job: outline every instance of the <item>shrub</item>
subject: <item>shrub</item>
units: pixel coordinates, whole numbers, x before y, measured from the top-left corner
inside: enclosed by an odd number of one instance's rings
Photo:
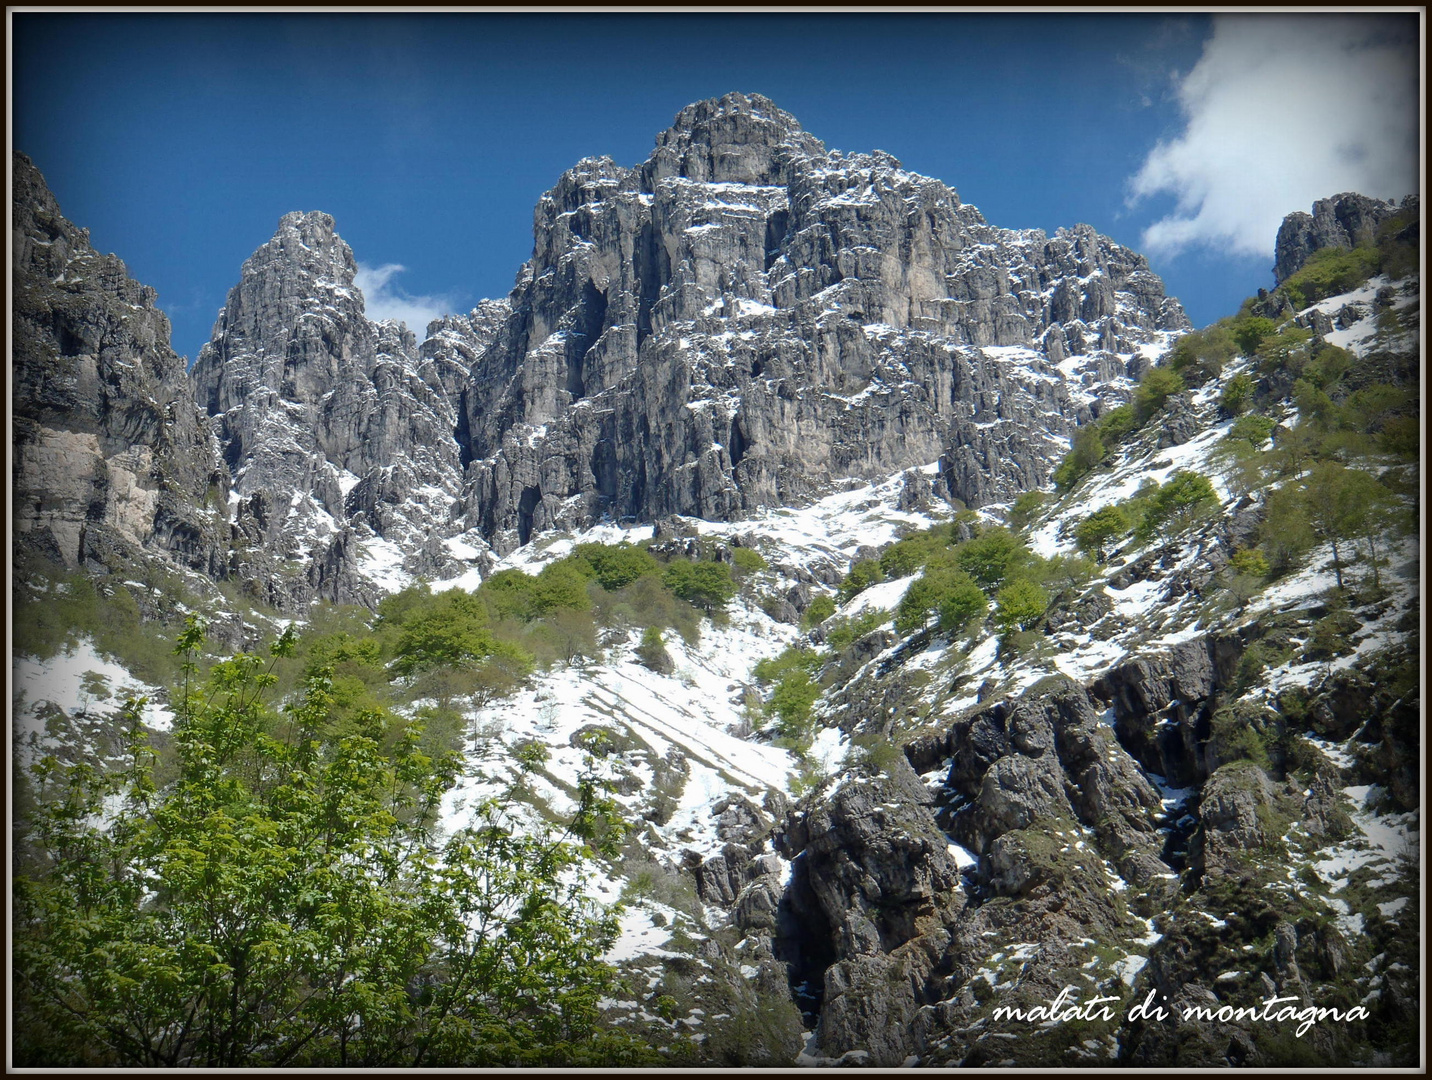
[[[822,594],[813,598],[802,617],[802,626],[808,629],[823,622],[834,614],[837,608],[834,598],[827,594]]]
[[[1259,372],[1267,373],[1280,370],[1290,370],[1294,375],[1300,374],[1308,356],[1308,350],[1312,337],[1312,332],[1295,325],[1291,325],[1264,341],[1259,347],[1257,354]]]
[[[888,547],[880,556],[879,565],[885,578],[892,580],[913,574],[926,564],[934,554],[947,546],[948,531],[942,529],[918,534],[900,540]]]
[[[742,576],[758,572],[767,568],[768,564],[766,559],[757,551],[751,548],[740,547],[732,550],[732,562]]]
[[[847,602],[859,593],[883,580],[884,575],[879,561],[875,559],[865,559],[855,563],[839,587],[839,592],[842,603]]]
[[[1299,270],[1285,281],[1281,287],[1298,308],[1357,288],[1377,272],[1378,254],[1375,248],[1361,246],[1350,250],[1332,247],[1323,248],[1313,253]]]
[[[588,578],[575,566],[563,560],[548,565],[537,575],[529,589],[529,617],[536,618],[561,610],[586,611],[591,609],[591,600],[587,590]]]
[[[1134,410],[1140,423],[1145,422],[1164,407],[1169,397],[1185,389],[1184,381],[1178,373],[1169,367],[1153,367],[1144,376],[1135,392],[1134,401]]]
[[[1239,374],[1229,381],[1220,397],[1220,403],[1225,410],[1232,415],[1237,416],[1245,412],[1251,403],[1254,390],[1254,383],[1250,375],[1245,372]]]
[[[897,632],[904,634],[924,626],[932,616],[938,616],[940,630],[957,631],[987,610],[986,596],[966,571],[954,566],[931,567],[907,589],[897,607],[895,624]]]
[[[1049,598],[1044,589],[1026,580],[1017,580],[999,591],[996,601],[995,622],[1003,635],[1018,630],[1030,630],[1048,608]]]
[[[1009,529],[997,526],[985,530],[978,537],[963,544],[955,552],[955,561],[981,588],[997,589],[1015,568],[1028,559],[1030,552]]]
[[[1173,347],[1169,367],[1178,373],[1188,386],[1200,386],[1210,378],[1220,374],[1225,363],[1234,356],[1237,350],[1231,329],[1232,321],[1225,319],[1201,331],[1194,331],[1180,337]]]
[[[1271,418],[1257,415],[1245,415],[1239,417],[1231,426],[1226,438],[1233,440],[1246,442],[1255,449],[1262,447],[1269,439],[1277,425]]]
[[[1096,426],[1087,424],[1077,429],[1072,438],[1071,449],[1053,473],[1053,480],[1058,490],[1065,491],[1072,489],[1077,482],[1103,460],[1107,452]]]
[[[1103,563],[1105,549],[1109,542],[1129,532],[1133,524],[1124,510],[1119,505],[1110,505],[1096,511],[1083,520],[1076,528],[1074,534],[1076,545],[1080,550],[1092,555],[1099,562]]]
[[[1353,356],[1348,351],[1339,347],[1324,343],[1315,350],[1309,363],[1305,366],[1304,377],[1315,386],[1324,390],[1337,383],[1352,368]]]
[[[661,630],[653,625],[645,629],[640,642],[635,651],[638,660],[646,667],[659,673],[670,674],[674,669],[674,663],[666,647]]]
[[[685,600],[709,614],[715,611],[723,610],[737,590],[729,569],[725,564],[709,562],[692,562],[682,559],[671,562],[667,567],[663,578],[665,583],[678,598]]]
[[[1231,565],[1236,572],[1242,575],[1261,578],[1267,576],[1270,571],[1270,567],[1266,556],[1256,549],[1245,549],[1237,552],[1231,557]]]
[[[842,651],[884,624],[889,618],[889,612],[877,609],[870,609],[853,618],[839,620],[826,634],[826,641],[830,648],[838,652]]]
[[[1219,506],[1219,499],[1208,477],[1188,470],[1179,470],[1150,496],[1139,529],[1140,539],[1145,541],[1160,532],[1176,533]]]
[[[615,591],[629,585],[645,574],[657,571],[659,567],[657,560],[645,549],[624,541],[616,545],[590,543],[577,545],[571,558],[585,561],[592,569],[595,580],[606,590]]]
[[[1029,491],[1023,493],[1015,499],[1008,514],[1008,520],[1011,527],[1022,531],[1029,526],[1036,515],[1048,500],[1049,496],[1045,493],[1040,491]]]
[[[1276,324],[1271,319],[1264,317],[1249,317],[1237,320],[1232,332],[1233,339],[1241,354],[1248,356],[1254,355],[1263,341],[1273,335],[1277,329]]]

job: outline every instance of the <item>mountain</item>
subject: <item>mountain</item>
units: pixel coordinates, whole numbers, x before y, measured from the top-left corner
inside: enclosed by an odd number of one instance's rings
[[[221,650],[254,649],[287,624],[301,630],[292,693],[323,657],[336,666],[334,715],[370,714],[461,756],[435,814],[440,834],[468,825],[489,798],[533,832],[582,812],[575,777],[597,768],[629,832],[619,850],[591,858],[593,896],[626,903],[607,956],[625,980],[600,1013],[674,1066],[1412,1066],[1419,1058],[1420,607],[1419,208],[1341,194],[1283,222],[1274,287],[1215,325],[1194,331],[1142,258],[1081,226],[1054,235],[994,228],[944,184],[906,172],[890,155],[832,153],[766,98],[733,94],[684,108],[642,165],[581,161],[536,206],[533,255],[510,294],[413,332],[366,318],[353,255],[325,213],[293,213],[248,261],[191,373],[172,352],[153,295],[63,219],[33,165],[16,156],[16,849],[28,851],[45,755],[122,771],[122,716],[102,703],[141,691],[160,755],[173,752],[166,666],[151,641],[195,609],[211,614]]]
[[[227,492],[229,478],[206,415],[195,408],[184,362],[170,348],[169,320],[155,305],[155,291],[132,280],[118,257],[96,253],[86,231],[65,220],[33,162],[17,152],[12,165],[14,508],[12,523],[17,547],[70,566],[111,567],[131,564],[149,551],[207,576],[224,574],[224,522],[209,503]]]
[[[457,558],[482,568],[543,531],[612,521],[649,523],[673,514],[728,521],[762,507],[807,503],[848,477],[869,480],[940,461],[930,493],[976,507],[1045,483],[1076,424],[1125,400],[1140,374],[1188,322],[1143,258],[1082,226],[1055,235],[995,228],[942,183],[904,171],[892,156],[831,153],[765,97],[734,94],[683,109],[646,162],[627,170],[604,158],[581,161],[536,206],[533,255],[509,297],[433,324],[421,345],[402,329],[366,320],[352,253],[323,213],[292,214],[248,261],[192,371],[193,391],[232,477],[230,564],[215,571],[251,583],[257,599],[295,611],[314,598],[374,603],[394,562],[407,579],[452,577]]]

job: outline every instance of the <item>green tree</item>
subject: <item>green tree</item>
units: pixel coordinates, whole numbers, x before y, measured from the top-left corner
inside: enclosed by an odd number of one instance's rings
[[[1078,428],[1073,435],[1071,449],[1054,472],[1053,479],[1057,488],[1064,492],[1071,490],[1077,482],[1103,460],[1107,453],[1096,424],[1087,424]]]
[[[1177,533],[1219,506],[1219,499],[1208,477],[1189,470],[1178,470],[1149,497],[1138,532],[1140,539],[1146,541],[1159,532]]]
[[[980,587],[991,590],[998,588],[1017,567],[1028,560],[1030,552],[1017,537],[1007,529],[996,526],[984,530],[975,538],[961,545],[955,553],[956,562]]]
[[[1000,590],[996,598],[995,623],[1002,635],[1008,635],[1016,631],[1031,629],[1048,608],[1049,598],[1044,589],[1027,580],[1016,580]]]
[[[669,674],[676,669],[660,629],[654,626],[645,628],[639,644],[634,651],[640,663],[649,669],[659,673]]]
[[[1233,339],[1240,353],[1245,356],[1253,356],[1264,340],[1272,336],[1277,330],[1276,324],[1269,318],[1258,316],[1239,319],[1233,331]]]
[[[1242,372],[1232,378],[1225,387],[1220,397],[1220,404],[1230,415],[1237,416],[1245,412],[1251,403],[1254,391],[1254,383],[1252,378],[1247,372]]]
[[[1155,367],[1146,372],[1135,392],[1134,407],[1140,423],[1145,422],[1164,407],[1169,397],[1185,389],[1185,385],[1180,375],[1170,367]]]
[[[1109,505],[1086,517],[1076,528],[1074,534],[1076,545],[1080,550],[1092,555],[1100,564],[1104,561],[1106,548],[1109,542],[1128,533],[1132,527],[1132,523],[1124,510],[1119,505]]]
[[[1049,498],[1047,493],[1035,490],[1022,493],[1014,501],[1008,513],[1008,520],[1011,527],[1017,530],[1025,530],[1032,522],[1035,517],[1047,502]]]
[[[739,547],[732,550],[732,562],[742,577],[764,570],[768,565],[767,561],[759,552],[752,548]]]
[[[1272,572],[1279,574],[1287,572],[1316,542],[1308,521],[1303,490],[1291,483],[1267,492],[1263,520],[1260,524],[1260,548],[1268,554]]]
[[[809,629],[823,622],[834,614],[837,608],[834,598],[827,594],[820,594],[813,598],[802,617],[802,627]]]
[[[48,1065],[86,1063],[146,1068],[475,1066],[623,1063],[640,1057],[630,1039],[600,1031],[597,1003],[615,974],[600,958],[616,934],[613,914],[585,899],[582,847],[619,839],[610,796],[590,774],[581,779],[578,811],[564,834],[522,835],[492,802],[444,844],[433,833],[438,802],[454,777],[455,763],[422,754],[414,728],[386,755],[382,750],[383,713],[371,712],[338,739],[324,739],[331,705],[329,677],[320,669],[281,713],[264,700],[276,681],[272,665],[294,651],[291,632],[274,644],[272,660],[244,653],[216,664],[201,686],[195,660],[203,629],[193,621],[179,639],[185,680],[174,701],[178,779],[158,791],[136,701],[127,706],[130,763],[121,775],[44,761],[35,832],[41,868],[15,882],[14,961],[17,1019],[30,1031],[24,1051]]]
[[[575,547],[572,558],[585,560],[592,569],[595,580],[606,590],[615,591],[629,585],[645,574],[655,572],[660,568],[657,560],[645,549],[624,541],[616,546],[594,543],[580,544]]]
[[[1376,584],[1381,584],[1376,571],[1376,536],[1391,523],[1390,511],[1394,504],[1392,494],[1370,474],[1360,469],[1348,468],[1334,461],[1316,462],[1303,487],[1303,503],[1308,525],[1317,539],[1331,545],[1338,589],[1344,586],[1343,571],[1348,545],[1360,539],[1371,541]]]
[[[1239,417],[1230,427],[1227,438],[1246,442],[1255,449],[1260,448],[1267,442],[1277,425],[1271,418],[1255,415],[1245,415]]]
[[[987,601],[984,593],[967,572],[956,566],[943,565],[931,567],[910,585],[897,605],[895,623],[896,631],[903,634],[924,627],[935,616],[939,630],[953,632],[961,630],[987,610]]]
[[[841,603],[847,602],[859,593],[883,580],[884,575],[879,561],[874,559],[864,559],[854,563],[846,577],[839,587],[839,592]]]
[[[592,605],[587,589],[588,578],[575,566],[563,560],[546,565],[540,572],[531,586],[530,599],[530,617],[541,617],[557,611],[588,611]]]
[[[725,564],[709,562],[693,562],[679,558],[668,564],[664,576],[665,583],[677,597],[690,603],[709,614],[724,609],[737,590],[729,569]]]

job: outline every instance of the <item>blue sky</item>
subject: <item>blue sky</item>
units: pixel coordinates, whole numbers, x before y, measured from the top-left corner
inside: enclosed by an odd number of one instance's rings
[[[1084,222],[1145,254],[1198,326],[1233,312],[1242,298],[1271,283],[1273,238],[1282,215],[1344,189],[1393,198],[1418,190],[1417,17],[972,14],[313,15],[14,13],[12,146],[34,158],[70,219],[89,228],[95,247],[121,255],[135,278],[155,287],[174,325],[174,348],[193,359],[247,256],[270,237],[288,210],[326,210],[367,269],[369,305],[419,321],[435,310],[468,310],[478,299],[505,295],[531,250],[532,206],[566,168],[588,154],[638,164],[683,105],[732,90],[765,93],[834,150],[891,152],[909,169],[944,180],[996,226],[1053,229]]]

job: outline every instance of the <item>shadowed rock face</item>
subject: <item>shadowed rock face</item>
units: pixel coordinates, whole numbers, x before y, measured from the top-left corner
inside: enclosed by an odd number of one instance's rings
[[[227,488],[227,475],[203,415],[193,407],[184,361],[171,350],[168,318],[155,307],[156,291],[132,280],[120,258],[95,252],[85,231],[65,219],[39,171],[26,156],[13,155],[13,409],[15,437],[13,526],[18,550],[33,550],[68,566],[132,564],[145,552],[168,557],[212,577],[224,575],[226,526],[205,502]]]
[[[727,520],[753,508],[809,499],[831,478],[880,476],[941,459],[942,494],[976,505],[1042,484],[1076,422],[1124,396],[1141,363],[1137,350],[1188,323],[1143,259],[1083,226],[1056,235],[994,228],[942,183],[904,171],[890,155],[829,153],[790,116],[759,95],[732,94],[683,109],[646,163],[629,170],[601,157],[580,162],[539,202],[534,218],[534,255],[519,277],[505,325],[485,318],[464,347],[463,327],[450,325],[438,355],[478,357],[464,400],[469,467],[464,520],[505,551],[545,527],[587,524],[603,515],[646,521],[673,513]]]

